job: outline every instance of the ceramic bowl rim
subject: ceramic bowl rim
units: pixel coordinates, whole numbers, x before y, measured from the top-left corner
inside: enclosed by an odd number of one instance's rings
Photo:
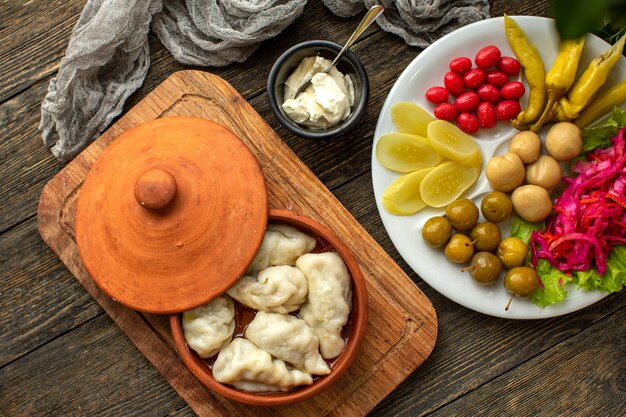
[[[281,55],[274,64],[269,74],[267,88],[268,100],[273,113],[281,124],[291,132],[308,139],[327,139],[340,136],[347,132],[356,126],[365,112],[369,96],[369,79],[365,67],[358,57],[349,49],[341,59],[349,60],[356,70],[355,76],[359,78],[361,85],[360,98],[353,112],[348,118],[332,128],[324,130],[314,130],[299,125],[292,121],[281,109],[276,97],[275,90],[277,87],[276,82],[279,71],[291,56],[300,50],[309,48],[316,49],[332,49],[338,52],[342,49],[342,45],[330,41],[320,40],[310,40],[295,45],[290,48]]]
[[[200,364],[201,360],[191,351],[184,338],[180,317],[181,313],[170,314],[170,325],[175,344],[180,355],[187,367],[198,380],[213,391],[233,400],[252,405],[265,406],[273,406],[290,404],[310,398],[326,389],[339,379],[346,370],[350,367],[360,348],[367,328],[368,303],[365,282],[363,275],[356,261],[347,246],[329,229],[314,220],[286,210],[280,210],[270,209],[267,223],[276,222],[283,222],[304,231],[308,229],[331,245],[334,250],[342,257],[351,275],[352,287],[352,312],[353,316],[351,332],[344,350],[333,365],[331,373],[315,381],[312,385],[304,386],[296,390],[282,393],[260,394],[241,391],[216,381],[210,373],[206,371],[206,365]]]

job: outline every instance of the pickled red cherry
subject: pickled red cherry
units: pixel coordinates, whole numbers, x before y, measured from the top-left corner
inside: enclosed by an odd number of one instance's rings
[[[521,110],[521,107],[518,101],[510,100],[503,100],[495,106],[495,109],[498,120],[510,120],[516,117]]]
[[[463,77],[463,82],[467,88],[476,88],[485,82],[486,74],[484,70],[479,68],[475,68],[466,73]]]
[[[501,95],[500,97],[500,92],[496,86],[489,84],[484,84],[479,86],[477,90],[478,95],[481,101],[488,102],[494,104],[500,101]]]
[[[471,69],[472,65],[471,59],[467,57],[458,57],[454,59],[449,63],[450,70],[457,74],[462,75],[466,73]]]
[[[514,76],[518,74],[520,70],[520,64],[518,60],[514,58],[505,56],[501,57],[498,63],[498,68],[505,74]]]
[[[486,80],[488,83],[497,87],[501,87],[508,82],[508,77],[504,72],[498,71],[491,71],[486,73]]]
[[[481,128],[491,128],[495,126],[497,122],[497,116],[494,107],[491,103],[487,102],[483,102],[478,105],[477,111],[477,115],[478,123]]]
[[[479,127],[478,121],[474,115],[470,113],[465,112],[460,114],[457,118],[457,124],[459,128],[463,131],[468,134],[472,134],[477,132]]]
[[[473,111],[479,106],[480,100],[478,94],[474,92],[464,92],[456,98],[455,102],[455,106],[459,112],[469,112]]]
[[[505,99],[516,100],[523,96],[525,89],[524,85],[518,81],[509,82],[500,88],[500,92],[501,96]]]
[[[457,115],[457,108],[451,103],[445,102],[437,105],[434,110],[434,114],[436,118],[442,120],[451,121],[455,119]]]
[[[489,45],[481,49],[476,55],[474,61],[479,68],[483,69],[487,69],[498,64],[500,60],[501,56],[501,52],[497,47],[493,45]]]
[[[452,94],[456,96],[462,93],[465,89],[465,85],[462,78],[453,72],[447,72],[444,76],[444,84],[447,90]]]
[[[428,89],[425,94],[425,98],[429,101],[436,104],[447,102],[449,97],[449,93],[447,89],[443,87],[439,86],[435,86]]]

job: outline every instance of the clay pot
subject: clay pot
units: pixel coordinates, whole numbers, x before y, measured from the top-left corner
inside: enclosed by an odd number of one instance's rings
[[[252,152],[238,137],[224,127],[204,119],[185,117],[169,117],[154,120],[128,130],[108,146],[92,167],[81,189],[76,211],[76,239],[79,253],[87,270],[96,283],[107,295],[130,308],[151,313],[166,314],[188,310],[204,303],[227,290],[246,269],[260,246],[267,221],[268,201],[263,174]]]
[[[351,319],[348,324],[349,329],[346,347],[339,357],[331,364],[331,374],[317,378],[312,385],[298,387],[290,392],[261,394],[242,391],[216,381],[213,377],[210,367],[193,351],[188,346],[184,338],[181,320],[181,314],[174,314],[170,316],[170,324],[174,340],[178,350],[185,364],[196,377],[205,385],[212,390],[230,399],[252,405],[263,406],[275,406],[295,403],[309,398],[321,392],[337,381],[348,368],[354,359],[361,344],[367,327],[367,295],[363,276],[354,258],[348,249],[330,230],[313,220],[288,211],[280,210],[270,210],[268,222],[273,223],[282,223],[290,225],[307,234],[318,239],[322,245],[338,253],[345,263],[351,275],[353,295],[352,302]]]

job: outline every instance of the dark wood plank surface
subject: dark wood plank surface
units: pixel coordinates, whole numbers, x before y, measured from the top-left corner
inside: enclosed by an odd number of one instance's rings
[[[277,56],[294,43],[314,38],[344,41],[360,18],[343,19],[335,16],[317,1],[310,1],[301,17],[280,35],[264,43],[247,62],[210,70],[230,82],[249,102],[431,299],[439,318],[439,338],[432,356],[372,412],[372,416],[460,415],[622,415],[626,406],[624,322],[625,292],[615,294],[590,307],[563,317],[537,321],[513,321],[488,317],[459,306],[434,291],[404,264],[385,232],[374,203],[369,166],[373,130],[384,99],[403,68],[421,51],[374,27],[353,47],[368,69],[372,91],[366,115],[357,130],[336,141],[317,143],[293,136],[279,125],[268,108],[265,90],[267,74]],[[0,416],[40,415],[193,415],[192,411],[93,300],[39,238],[35,217],[37,204],[43,185],[63,167],[43,146],[37,130],[40,103],[62,57],[73,25],[86,1],[0,0],[0,269]],[[153,35],[150,40],[152,64],[145,83],[125,105],[129,109],[173,72],[186,67],[176,63]],[[492,0],[491,15],[514,14],[548,15],[548,1],[516,1]]]

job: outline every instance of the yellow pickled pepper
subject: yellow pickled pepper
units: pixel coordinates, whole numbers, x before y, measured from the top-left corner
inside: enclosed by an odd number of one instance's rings
[[[614,107],[626,102],[626,79],[620,83],[610,88],[592,100],[592,102],[583,109],[575,121],[575,123],[580,129],[584,128],[597,119],[612,110]]]
[[[548,101],[539,120],[530,129],[535,132],[539,130],[548,117],[555,103],[568,92],[575,80],[578,65],[585,41],[585,36],[578,39],[561,41],[558,54],[554,62],[552,67],[548,72],[545,79],[545,86],[548,96]]]
[[[544,107],[546,99],[545,80],[546,74],[542,60],[536,48],[530,41],[519,25],[512,19],[505,15],[504,18],[507,39],[517,59],[524,68],[525,76],[530,87],[528,103],[525,109],[519,113],[516,119],[512,121],[513,127],[519,127],[534,122],[540,115]]]
[[[576,119],[579,114],[591,100],[593,96],[604,84],[609,74],[620,58],[626,41],[626,35],[623,35],[618,42],[613,45],[606,51],[592,61],[584,72],[571,88],[566,97],[562,97],[559,101],[560,107],[565,115],[570,119]]]

